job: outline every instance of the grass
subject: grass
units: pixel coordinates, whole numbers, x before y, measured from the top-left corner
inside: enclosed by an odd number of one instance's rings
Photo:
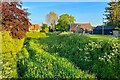
[[[87,35],[91,38],[92,38],[100,40],[108,40],[116,37],[112,36],[113,35],[97,35],[91,34],[93,35]]]

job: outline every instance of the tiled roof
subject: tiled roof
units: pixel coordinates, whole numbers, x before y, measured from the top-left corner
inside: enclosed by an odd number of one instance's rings
[[[91,31],[93,29],[90,23],[74,23],[76,24],[71,24],[71,29],[69,29],[73,31],[76,30],[77,27],[79,27],[85,30]]]
[[[70,30],[75,31],[77,27],[78,26],[72,26]]]

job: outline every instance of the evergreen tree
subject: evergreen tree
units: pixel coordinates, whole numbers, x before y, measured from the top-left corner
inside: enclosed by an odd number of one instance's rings
[[[113,26],[119,26],[120,24],[120,1],[118,0],[112,0],[112,1],[108,3],[108,7],[105,8],[105,14],[106,18],[107,22],[106,20],[106,25]]]

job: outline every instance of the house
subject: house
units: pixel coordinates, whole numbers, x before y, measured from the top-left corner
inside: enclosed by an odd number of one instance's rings
[[[100,34],[104,33],[105,34],[112,35],[113,34],[113,30],[117,27],[115,26],[98,26],[93,29],[93,34]]]
[[[93,31],[91,24],[89,23],[74,23],[76,24],[71,24],[70,27],[70,32],[85,33],[92,33],[92,29]]]
[[[41,29],[41,27],[37,24],[33,24],[29,27],[29,31],[38,31],[38,33]]]

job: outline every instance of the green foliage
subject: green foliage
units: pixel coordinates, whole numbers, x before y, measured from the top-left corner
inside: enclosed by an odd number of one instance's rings
[[[17,65],[16,67],[17,64],[16,59],[17,61],[16,57],[16,53],[20,51],[23,45],[24,39],[12,39],[9,34],[9,32],[2,32],[0,33],[2,36],[2,46],[1,44],[2,48],[1,58],[2,56],[1,60],[2,58],[2,65],[1,63],[2,67],[2,78],[17,78],[18,77],[17,74]]]
[[[43,31],[47,26],[48,28],[48,25],[43,23],[42,22],[42,26],[41,27]]]
[[[53,11],[51,11],[48,15],[47,13],[46,20],[47,24],[51,25],[50,26],[50,30],[52,31],[55,31],[55,26],[58,19],[58,15]]]
[[[10,53],[2,53],[2,75],[1,73],[3,79],[4,78],[17,78],[18,77],[17,74],[17,68],[16,64],[17,65],[16,60],[15,56],[16,58],[16,53],[12,53],[8,52]]]
[[[39,38],[46,37],[46,34],[42,32],[27,32],[26,35],[27,38]]]
[[[27,53],[25,52],[29,53],[29,57],[28,59],[26,58],[22,58],[19,60],[19,64],[17,64],[21,66],[18,66],[19,72],[20,74],[18,75],[22,77],[23,78],[27,78],[25,77],[30,78],[30,77],[33,78],[84,78],[82,79],[87,78],[91,78],[91,79],[95,78],[94,75],[90,75],[85,72],[83,72],[77,68],[72,64],[73,63],[64,58],[54,55],[50,54],[42,49],[42,47],[47,47],[40,44],[36,44],[38,41],[35,39],[31,39],[27,45],[26,45],[24,49],[25,49],[26,47],[27,51],[23,50],[22,52]],[[21,51],[20,53],[17,55],[21,55]]]
[[[33,32],[28,32],[27,35],[25,42],[24,42],[24,39],[20,40],[16,39],[11,39],[8,32],[3,32],[2,35],[3,40],[2,41],[3,50],[2,57],[3,64],[2,65],[2,77],[5,78],[15,78],[19,77],[26,78],[83,78],[81,79],[87,78],[91,78],[91,79],[95,78],[95,76],[90,74],[95,74],[99,80],[99,78],[102,78],[109,79],[114,78],[119,79],[120,77],[119,72],[120,74],[120,42],[118,39],[109,37],[111,39],[106,39],[104,38],[108,36],[103,36],[103,37],[99,35],[95,36],[96,35],[91,36],[87,35],[82,35],[69,33],[63,32],[65,33],[47,33],[47,37],[45,33]],[[12,48],[6,45],[11,45],[10,44],[15,46],[11,46]],[[22,49],[23,42],[25,43]],[[22,50],[20,52],[20,47]]]
[[[119,79],[120,77],[119,75],[120,71],[120,59],[119,61],[120,53],[120,41],[117,41],[119,40],[115,38],[108,40],[109,39],[103,40],[105,39],[101,40],[90,38],[89,36],[74,34],[60,34],[59,36],[57,35],[52,36],[45,39],[41,39],[38,41],[39,44],[44,45],[42,48],[43,49],[51,54],[57,55],[58,56],[63,57],[74,63],[76,66],[83,70],[90,71],[88,72],[96,74],[98,78],[115,78]],[[37,44],[37,41],[35,41],[36,42]]]
[[[42,32],[48,32],[49,30],[49,28],[47,24],[42,23],[41,29],[42,27]]]
[[[94,39],[103,40],[107,40],[115,38],[114,36],[110,35],[86,35],[89,37]]]
[[[9,32],[5,31],[0,33],[2,34],[2,53],[11,52],[11,53],[14,52],[16,53],[21,50],[21,49],[23,45],[24,39],[12,39],[10,35],[9,36]]]
[[[119,66],[120,64],[119,56],[120,58],[120,42],[114,39],[113,40],[103,41],[91,41],[87,44],[86,45],[84,49],[84,52],[86,52],[85,55],[84,59],[86,56],[87,61],[83,61],[86,62],[90,63],[91,64],[86,64],[86,66],[90,66],[86,68],[91,69],[92,72],[97,74],[99,76],[97,77],[110,78],[115,78],[119,79],[120,78],[119,74],[120,70]]]
[[[120,25],[120,1],[118,0],[114,0],[108,3],[108,7],[104,8],[106,9],[105,12],[106,20],[107,20],[106,24],[110,26],[116,26]]]
[[[73,16],[66,14],[62,14],[59,19],[58,22],[57,26],[56,27],[57,30],[61,31],[65,31],[69,29],[69,25],[75,22],[75,18]]]
[[[2,37],[2,43],[1,48],[2,46],[2,52],[0,60],[1,58],[2,60],[2,64],[0,64],[2,67],[2,78],[15,78],[19,77],[18,74],[19,70],[17,68],[18,59],[20,59],[27,58],[25,59],[29,58],[29,54],[25,48],[24,47],[21,52],[21,48],[23,47],[24,39],[12,39],[9,34],[9,32],[4,31],[6,32],[1,32],[0,34]],[[46,35],[43,33],[37,33],[33,34],[32,32],[28,33],[28,35],[32,35],[27,37],[36,38],[34,37],[39,38],[43,36],[45,37]],[[16,53],[17,55],[19,54],[17,54],[20,50],[21,56],[20,54],[19,57],[16,58]]]

